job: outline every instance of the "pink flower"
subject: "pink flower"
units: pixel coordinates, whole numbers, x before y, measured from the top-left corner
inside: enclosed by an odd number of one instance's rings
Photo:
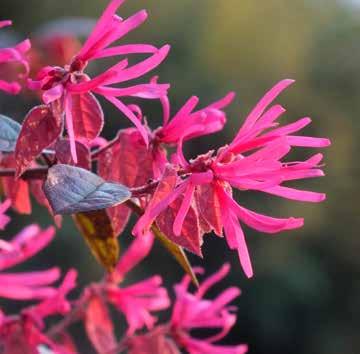
[[[41,346],[47,345],[50,348],[52,353],[59,354],[71,354],[65,348],[57,344],[44,333],[45,325],[44,320],[49,316],[67,313],[70,309],[70,305],[66,299],[67,294],[75,287],[76,273],[74,270],[68,272],[59,288],[55,291],[53,295],[39,304],[22,311],[20,316],[10,316],[3,318],[0,328],[0,340],[4,354],[38,353]]]
[[[302,162],[284,162],[280,161],[290,152],[292,146],[309,147],[325,147],[330,145],[329,139],[292,135],[310,123],[310,118],[304,118],[279,128],[274,128],[278,125],[276,121],[285,110],[281,106],[277,105],[267,108],[276,97],[288,86],[294,81],[285,79],[273,87],[260,101],[248,116],[232,143],[218,150],[216,156],[213,151],[188,162],[183,155],[180,147],[171,160],[185,178],[178,178],[177,186],[159,202],[147,208],[144,214],[138,221],[133,230],[133,234],[139,234],[148,229],[158,216],[162,212],[176,199],[183,195],[182,202],[174,221],[173,228],[174,234],[180,236],[184,221],[191,205],[196,199],[201,215],[220,237],[223,228],[229,248],[238,250],[241,264],[247,276],[251,277],[253,273],[244,235],[239,221],[261,232],[272,233],[298,228],[303,225],[303,219],[299,218],[278,219],[255,213],[237,204],[232,197],[232,187],[244,191],[255,190],[294,200],[310,202],[322,202],[325,198],[325,194],[299,190],[281,185],[285,182],[289,181],[324,176],[323,172],[320,168],[322,154],[317,154]]]
[[[23,68],[24,72],[17,75],[19,79],[23,78],[28,75],[29,71],[29,65],[25,55],[30,49],[31,45],[30,41],[27,39],[13,47],[9,48],[0,48],[0,64],[13,64],[18,65]],[[0,80],[0,90],[10,94],[15,95],[19,93],[21,89],[21,85],[15,81],[10,82],[4,80]],[[0,21],[0,29],[8,26],[13,25],[11,21],[5,20],[7,21]]]
[[[115,274],[106,287],[107,298],[115,307],[125,315],[128,323],[128,334],[131,335],[137,330],[145,326],[150,330],[156,322],[156,317],[152,316],[151,312],[165,309],[169,306],[170,302],[165,288],[161,287],[162,281],[161,276],[155,276],[126,287],[118,287],[116,282],[121,281],[125,274],[128,272],[149,253],[153,243],[154,236],[150,232],[135,239],[130,247],[119,262],[116,268]]]
[[[0,296],[7,298],[19,300],[27,300],[48,298],[54,296],[57,292],[55,288],[48,286],[59,279],[60,271],[57,267],[43,271],[20,273],[8,273],[2,272],[6,269],[23,262],[35,255],[49,244],[55,235],[55,229],[51,227],[43,231],[36,225],[32,225],[25,228],[9,242],[2,240],[0,242]]]
[[[167,56],[169,49],[167,45],[159,49],[147,44],[122,45],[110,47],[110,45],[141,25],[147,18],[147,11],[141,11],[125,20],[114,14],[124,0],[112,0],[104,12],[87,40],[70,65],[63,68],[55,67],[45,67],[39,73],[36,81],[30,81],[29,84],[32,89],[42,89],[43,93],[43,100],[47,105],[55,101],[62,100],[66,115],[65,122],[71,145],[71,150],[74,161],[77,162],[75,145],[74,108],[73,100],[90,93],[100,94],[117,107],[138,128],[146,143],[148,143],[148,133],[134,112],[118,98],[123,96],[139,97],[147,99],[153,99],[163,97],[170,85],[166,84],[139,84],[124,88],[113,87],[114,84],[121,84],[140,77],[157,67]],[[135,54],[151,54],[150,57],[129,67],[127,59],[124,59],[95,78],[91,79],[83,72],[89,62],[102,58],[113,56]]]
[[[172,336],[179,346],[186,349],[191,354],[219,353],[224,354],[242,354],[247,352],[247,345],[229,346],[219,346],[212,344],[222,339],[227,335],[236,322],[236,315],[233,313],[234,307],[228,305],[240,295],[240,290],[235,287],[227,288],[213,300],[205,299],[204,297],[209,289],[215,284],[224,278],[229,273],[230,267],[226,263],[218,272],[206,279],[194,293],[188,291],[191,281],[190,276],[185,276],[181,282],[175,286],[176,299],[173,310],[171,321],[171,328]],[[190,333],[193,329],[209,329],[218,330],[218,333],[209,337],[201,339],[194,338]]]
[[[5,213],[9,208],[11,205],[11,201],[9,198],[2,203],[0,205],[0,230],[4,230],[6,225],[10,222],[10,217],[8,217]]]
[[[177,146],[181,151],[183,142],[194,138],[214,133],[222,130],[226,122],[226,114],[222,109],[229,105],[235,97],[235,93],[231,92],[223,98],[198,111],[194,111],[199,101],[199,97],[192,96],[178,112],[170,120],[170,105],[167,95],[160,98],[163,108],[163,126],[158,129],[154,132],[153,145],[153,163],[154,177],[159,178],[164,171],[167,161],[166,155],[161,147],[161,144]],[[157,78],[153,78],[152,82],[156,82]]]

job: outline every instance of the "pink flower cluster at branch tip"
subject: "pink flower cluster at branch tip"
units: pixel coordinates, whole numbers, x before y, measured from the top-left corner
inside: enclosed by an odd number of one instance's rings
[[[128,81],[141,77],[155,68],[166,58],[170,47],[166,45],[159,49],[151,45],[143,44],[120,45],[111,47],[113,43],[138,27],[146,20],[147,14],[145,9],[124,20],[114,13],[125,0],[112,0],[105,10],[78,54],[74,57],[70,65],[63,68],[55,67],[45,67],[39,72],[35,81],[30,80],[28,85],[31,89],[43,91],[43,100],[46,104],[61,101],[65,111],[65,122],[71,145],[71,151],[74,161],[77,162],[77,157],[75,145],[76,134],[74,124],[74,99],[78,100],[79,96],[94,93],[101,95],[117,107],[139,130],[145,142],[148,143],[148,133],[130,106],[126,105],[118,98],[128,96],[149,99],[164,97],[170,85],[153,83],[139,84],[127,87],[114,87],[115,84],[122,84]],[[132,54],[151,54],[148,58],[136,64],[129,66],[127,59],[123,59],[117,64],[108,69],[103,73],[92,79],[83,72],[89,62],[106,57],[130,55]]]
[[[202,199],[203,190],[206,189],[207,197],[211,196],[222,208],[212,205],[214,211],[210,221],[210,226],[216,224],[221,226],[213,229],[221,236],[223,230],[229,247],[238,251],[241,264],[247,276],[251,277],[253,272],[242,228],[240,222],[261,232],[272,233],[298,228],[303,225],[303,219],[299,218],[278,219],[259,214],[238,205],[232,197],[232,187],[242,191],[258,191],[294,200],[309,202],[322,202],[325,198],[325,194],[300,190],[284,186],[283,182],[323,176],[323,172],[320,167],[322,155],[316,154],[305,161],[283,162],[282,160],[290,151],[292,147],[327,147],[331,142],[327,139],[293,135],[311,122],[310,118],[303,118],[293,123],[279,127],[278,119],[286,110],[280,105],[269,106],[278,95],[294,81],[285,79],[273,87],[259,102],[248,116],[236,136],[230,144],[219,149],[217,153],[211,152],[188,162],[182,152],[182,146],[179,142],[177,151],[172,158],[172,163],[184,172],[184,178],[179,178],[175,189],[159,202],[150,205],[134,227],[133,234],[138,235],[146,231],[156,219],[169,205],[182,196],[182,201],[174,221],[173,228],[174,234],[180,236],[183,224],[190,207],[196,198]],[[186,136],[189,132],[179,128]]]
[[[148,255],[152,247],[154,239],[154,235],[150,232],[140,237],[135,239],[127,251],[120,260],[112,277],[112,282],[109,283],[106,289],[108,300],[121,312],[125,315],[128,323],[128,329],[127,334],[132,335],[137,330],[142,329],[144,326],[150,330],[156,322],[156,318],[150,314],[151,312],[163,310],[169,307],[170,303],[166,289],[161,287],[162,281],[161,276],[155,276],[125,287],[120,287],[116,284],[123,279],[126,273],[130,271],[142,260]]]
[[[36,225],[31,225],[24,229],[9,242],[0,239],[0,296],[12,299],[22,300],[41,299],[53,296],[56,292],[55,288],[48,286],[60,278],[60,271],[57,267],[44,271],[21,273],[5,273],[4,270],[21,263],[34,256],[51,242],[55,234],[55,230],[51,227],[43,231]]]
[[[30,40],[26,39],[13,47],[7,48],[0,48],[0,64],[13,64],[18,66],[22,68],[22,72],[17,75],[18,79],[21,79],[27,76],[29,72],[29,66],[28,61],[26,57],[26,53],[30,50],[31,46]],[[21,85],[16,81],[10,81],[0,80],[0,90],[1,90],[9,94],[16,95],[21,91]],[[0,21],[0,29],[12,25],[12,21],[6,20],[4,21]]]
[[[223,291],[214,299],[206,299],[204,298],[209,289],[225,277],[230,272],[230,266],[226,263],[219,271],[203,281],[198,289],[193,294],[188,290],[191,280],[189,276],[185,276],[181,283],[175,286],[176,299],[171,320],[171,326],[174,338],[180,347],[184,347],[190,354],[203,354],[207,353],[220,354],[243,354],[247,352],[247,345],[227,346],[216,345],[212,343],[219,341],[225,337],[236,323],[236,316],[234,313],[234,307],[229,305],[232,301],[240,295],[240,290],[235,287],[228,288]],[[195,329],[206,329],[218,330],[217,334],[205,338],[199,339],[193,337],[190,332]]]
[[[181,282],[175,286],[175,292],[176,298],[173,307],[172,315],[168,324],[160,324],[147,334],[133,337],[129,339],[130,354],[159,354],[164,353],[179,354],[181,349],[190,354],[245,354],[247,351],[247,345],[239,345],[229,346],[216,344],[216,342],[221,341],[230,331],[236,323],[235,307],[229,304],[240,295],[240,290],[235,287],[231,287],[224,290],[214,299],[205,298],[209,289],[224,278],[229,272],[230,268],[226,263],[220,270],[203,281],[199,287],[193,293],[189,289],[191,281],[190,276],[185,276]],[[193,334],[193,330],[210,330],[213,334],[199,338]],[[202,269],[197,269],[197,273],[203,273]]]

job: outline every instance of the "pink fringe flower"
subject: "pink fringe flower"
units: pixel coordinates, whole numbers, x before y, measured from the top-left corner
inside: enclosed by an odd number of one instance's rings
[[[53,295],[37,305],[26,309],[22,311],[20,316],[10,316],[3,318],[0,328],[0,340],[4,354],[39,353],[40,347],[45,345],[50,348],[52,353],[57,354],[69,354],[71,353],[48,337],[43,332],[45,325],[44,321],[47,317],[60,314],[64,316],[70,309],[70,305],[66,298],[67,294],[76,286],[76,271],[70,270],[65,277],[62,283],[58,289],[54,291]]]
[[[137,238],[133,241],[130,247],[120,260],[116,268],[115,273],[106,288],[107,298],[115,307],[125,315],[128,323],[128,335],[132,335],[136,331],[146,326],[149,330],[153,327],[157,319],[150,312],[163,310],[169,307],[170,303],[166,289],[161,287],[162,281],[161,276],[155,276],[126,287],[118,287],[116,283],[122,280],[125,275],[129,271],[144,258],[147,256],[151,249],[154,238],[153,234],[149,232],[144,235]]]
[[[30,41],[27,39],[10,48],[0,48],[0,64],[14,64],[23,68],[23,72],[17,75],[19,80],[27,76],[29,72],[29,66],[28,61],[25,56],[30,49],[31,45]],[[16,95],[21,91],[21,85],[16,81],[8,82],[10,81],[0,80],[0,90],[1,90],[9,94]],[[6,20],[4,21],[0,21],[0,29],[12,25],[12,21]]]
[[[303,219],[299,218],[278,219],[255,213],[239,205],[233,200],[231,187],[244,191],[255,190],[289,199],[310,202],[322,202],[325,198],[325,194],[299,190],[282,185],[284,182],[322,176],[324,175],[319,165],[322,159],[322,154],[317,154],[302,162],[284,162],[280,161],[290,152],[292,146],[305,147],[327,147],[331,142],[327,139],[293,135],[311,122],[310,118],[304,118],[293,123],[278,128],[277,120],[285,110],[279,105],[268,107],[275,98],[287,87],[292,84],[293,80],[283,80],[273,87],[259,102],[248,116],[231,144],[218,150],[215,156],[213,151],[188,162],[183,155],[180,143],[176,154],[172,157],[172,162],[178,166],[185,178],[179,178],[176,188],[166,195],[162,201],[150,206],[134,227],[133,234],[139,235],[149,228],[161,212],[180,196],[184,196],[173,224],[174,234],[180,236],[185,218],[193,201],[197,199],[202,216],[220,237],[223,229],[230,248],[238,250],[240,261],[247,276],[251,277],[253,272],[242,228],[239,221],[261,232],[272,233],[298,228],[303,225]],[[212,203],[208,201],[211,196]]]
[[[233,287],[224,290],[219,296],[212,300],[205,299],[204,297],[209,289],[218,282],[222,280],[230,271],[230,266],[226,263],[219,271],[206,279],[194,293],[190,293],[188,289],[191,281],[189,276],[185,276],[181,283],[175,285],[176,300],[174,306],[171,320],[172,336],[180,347],[184,348],[191,354],[219,353],[224,354],[243,354],[247,352],[247,345],[229,346],[222,346],[214,345],[213,343],[223,339],[229,332],[236,322],[236,316],[233,312],[234,308],[228,305],[240,295],[240,289]],[[195,338],[190,334],[191,330],[200,329],[206,329],[220,330],[217,334],[203,339],[199,339]]]
[[[51,227],[43,231],[36,225],[32,225],[25,228],[9,242],[2,240],[0,242],[0,296],[11,299],[20,300],[25,300],[44,299],[54,296],[58,291],[49,285],[57,281],[60,276],[60,271],[57,267],[43,271],[20,273],[8,273],[2,272],[6,269],[23,262],[32,257],[47,246],[52,240],[55,234],[55,229]]]
[[[147,13],[143,10],[124,20],[114,13],[125,0],[112,0],[103,13],[92,32],[77,55],[73,59],[71,64],[63,68],[55,67],[45,67],[38,73],[36,81],[29,81],[30,89],[43,90],[43,101],[48,104],[62,99],[66,115],[65,122],[71,145],[71,151],[74,161],[77,161],[75,145],[74,119],[73,115],[74,99],[78,99],[79,95],[94,93],[101,95],[117,107],[138,128],[146,143],[148,143],[148,133],[134,112],[118,98],[123,96],[139,97],[147,99],[154,99],[162,97],[166,94],[169,84],[160,85],[155,83],[145,84],[140,84],[124,88],[116,88],[111,85],[120,84],[141,77],[158,66],[166,58],[170,47],[166,45],[159,49],[151,45],[141,44],[122,45],[110,47],[110,45],[141,25],[147,19]],[[150,57],[130,67],[126,58],[96,77],[91,79],[83,72],[89,62],[106,57],[128,55],[131,54],[151,54]]]

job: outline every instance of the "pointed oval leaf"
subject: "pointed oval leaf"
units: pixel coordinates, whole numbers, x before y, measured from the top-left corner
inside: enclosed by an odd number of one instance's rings
[[[119,256],[120,251],[118,243],[111,225],[111,222],[105,210],[98,210],[89,212],[76,214],[73,216],[75,223],[88,245],[91,251],[99,263],[105,267],[108,272],[112,272],[116,266]]]
[[[100,296],[94,295],[90,300],[85,312],[85,326],[86,332],[92,344],[96,350],[100,354],[104,354],[109,353],[115,349],[117,345],[117,342],[114,333],[114,327],[112,322],[110,316],[107,305]]]
[[[223,227],[221,215],[221,207],[220,202],[214,188],[212,184],[205,184],[197,187],[195,193],[195,198],[198,211],[201,216],[215,233],[219,236],[222,236],[222,231]],[[209,232],[211,230],[205,230]]]
[[[1,182],[4,192],[5,196],[11,199],[12,204],[12,208],[21,214],[30,214],[32,210],[29,190],[29,186],[28,181],[21,179],[15,180],[15,177],[1,177]],[[3,157],[1,161],[0,166],[4,168],[15,168],[15,159],[13,153]]]
[[[76,138],[81,140],[82,138],[87,143],[93,140],[98,137],[102,130],[104,125],[104,115],[100,104],[93,94],[89,93],[82,94],[76,94],[72,95],[72,113],[74,129],[74,133]]]
[[[192,268],[191,264],[185,252],[182,247],[171,241],[158,227],[153,225],[152,230],[156,237],[175,259],[183,269],[191,278],[194,285],[198,287],[199,283],[195,273]]]
[[[68,165],[59,164],[49,168],[47,179],[44,184],[44,191],[55,214],[72,214],[76,213],[103,209],[123,203],[131,197],[131,193],[128,188],[120,184],[106,182],[98,176],[84,169]]]
[[[16,178],[20,176],[29,166],[42,152],[45,149],[55,142],[62,132],[63,126],[62,117],[58,115],[54,115],[52,110],[48,106],[42,105],[43,106],[38,106],[32,109],[27,115],[22,126],[15,148],[16,168]]]
[[[91,169],[91,160],[90,151],[88,147],[82,143],[77,140],[75,143],[77,154],[78,161],[76,165],[72,158],[70,147],[70,141],[67,139],[61,139],[56,142],[55,147],[55,151],[56,157],[61,164],[75,165],[82,168],[89,170]]]
[[[148,180],[153,177],[153,171],[152,167],[153,157],[151,151],[148,150],[139,132],[136,129],[130,128],[121,131],[118,135],[114,144],[98,156],[98,173],[102,178],[124,184],[129,187],[137,187],[146,184]],[[130,209],[124,205],[120,205],[108,210],[116,235],[121,234],[127,224],[130,214]]]
[[[21,129],[21,125],[15,121],[3,115],[0,115],[0,151],[5,152],[13,152],[15,149],[16,142],[19,135]]]

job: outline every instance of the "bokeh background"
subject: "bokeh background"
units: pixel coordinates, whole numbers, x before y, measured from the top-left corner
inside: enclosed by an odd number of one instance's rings
[[[231,90],[237,91],[237,99],[228,110],[229,120],[225,131],[214,136],[197,140],[186,146],[187,156],[192,156],[229,141],[252,106],[277,80],[293,77],[298,82],[281,96],[281,102],[288,110],[283,121],[288,122],[303,116],[312,116],[313,123],[306,133],[332,138],[333,145],[325,151],[327,177],[314,181],[306,181],[307,188],[327,192],[328,200],[316,206],[255,195],[239,196],[245,205],[274,216],[304,216],[306,221],[304,229],[275,236],[268,236],[246,230],[256,275],[248,281],[242,273],[235,253],[228,250],[222,239],[207,237],[204,248],[204,260],[191,256],[193,263],[215,271],[225,260],[232,263],[232,273],[226,284],[240,286],[243,292],[238,302],[238,322],[226,343],[249,343],[251,354],[360,354],[360,239],[359,235],[360,219],[358,179],[360,175],[359,149],[360,83],[360,1],[312,0],[270,0],[264,1],[242,0],[184,0],[180,1],[158,0],[129,0],[119,13],[124,17],[145,6],[151,15],[146,24],[127,37],[127,41],[150,42],[158,45],[169,43],[173,46],[169,58],[156,72],[164,82],[172,82],[170,94],[174,112],[193,94],[198,95],[204,106]],[[1,0],[0,19],[14,19],[16,32],[8,32],[0,39],[4,42],[29,34],[32,39],[41,33],[40,27],[57,19],[77,16],[95,19],[108,1],[101,0]],[[100,279],[102,271],[92,258],[69,218],[50,247],[27,265],[33,269],[58,264],[65,270],[71,266],[79,268],[81,285]],[[161,247],[157,246],[149,259],[132,274],[134,280],[156,272],[162,274],[168,286],[181,278],[181,269]],[[21,121],[28,108],[34,105],[34,98],[24,97],[23,104],[2,95],[0,101],[0,112]],[[45,210],[35,206],[33,216],[18,217],[6,231],[11,234],[33,220],[45,225],[53,222]],[[117,130],[128,125],[118,112],[106,105],[107,114],[105,136],[112,139]],[[145,103],[145,113],[153,128],[160,120],[160,106],[156,103]],[[74,328],[81,351],[90,353],[82,329]],[[128,231],[121,236],[121,242],[126,245],[132,237]],[[303,150],[299,156],[308,156],[310,152]]]

